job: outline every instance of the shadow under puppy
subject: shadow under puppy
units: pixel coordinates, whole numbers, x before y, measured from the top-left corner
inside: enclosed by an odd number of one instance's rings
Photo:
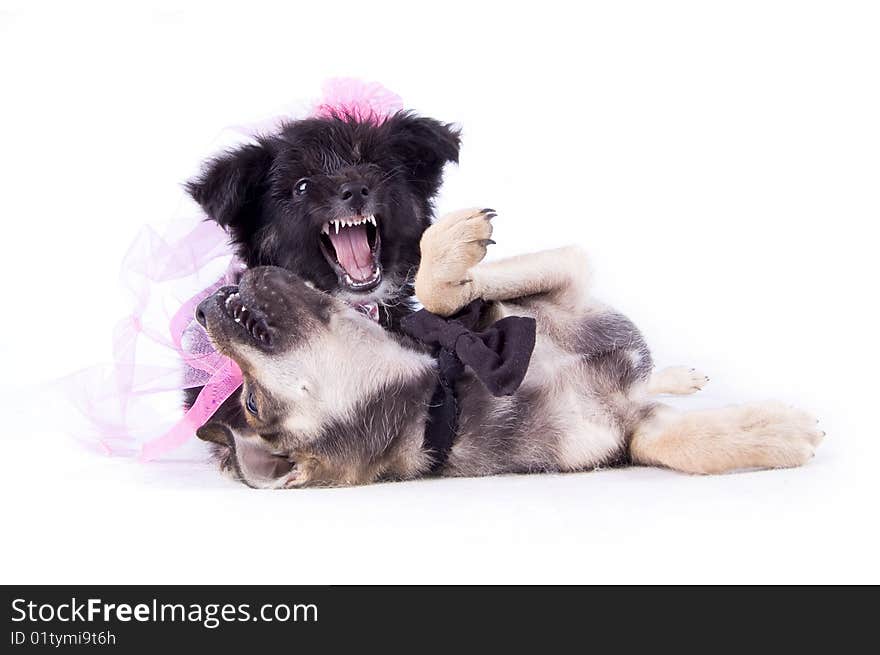
[[[199,438],[214,442],[221,464],[250,486],[273,488],[355,484],[415,478],[432,473],[449,476],[583,470],[610,463],[626,462],[663,466],[691,473],[719,473],[738,469],[800,466],[810,459],[823,435],[809,414],[772,402],[681,413],[654,400],[657,393],[692,393],[706,380],[688,369],[668,369],[652,376],[651,355],[639,331],[627,318],[590,297],[585,255],[574,247],[481,264],[492,231],[489,210],[466,210],[448,215],[427,230],[421,240],[422,262],[415,284],[418,297],[433,313],[449,315],[480,297],[488,302],[477,329],[509,316],[533,317],[537,331],[530,367],[514,394],[497,398],[467,369],[457,384],[459,419],[451,448],[440,462],[425,440],[430,401],[438,376],[436,360],[420,345],[405,336],[388,332],[338,299],[314,289],[289,271],[271,267],[248,270],[237,287],[225,287],[201,304],[196,314],[219,350],[237,361],[246,379],[240,401],[247,419],[246,429],[212,422],[198,430]]]

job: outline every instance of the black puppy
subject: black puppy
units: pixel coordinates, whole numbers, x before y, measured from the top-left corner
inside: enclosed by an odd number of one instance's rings
[[[212,219],[227,228],[241,258],[250,267],[269,264],[286,268],[324,291],[354,305],[378,303],[380,323],[395,330],[401,316],[411,311],[412,279],[419,262],[419,239],[432,220],[432,200],[440,187],[444,163],[458,160],[459,134],[452,126],[401,111],[383,122],[360,121],[346,115],[293,121],[274,134],[209,161],[201,176],[187,185],[188,191]]]
[[[382,122],[357,119],[346,114],[292,121],[273,134],[208,161],[199,177],[187,183],[187,190],[211,218],[227,229],[239,256],[249,267],[272,265],[286,268],[314,286],[370,313],[385,327],[396,331],[401,318],[412,311],[413,278],[420,259],[419,242],[433,215],[432,203],[441,183],[444,164],[458,161],[460,134],[453,126],[401,111]],[[235,393],[215,414],[214,419],[236,426],[244,421]],[[190,407],[200,389],[187,389],[185,405]]]

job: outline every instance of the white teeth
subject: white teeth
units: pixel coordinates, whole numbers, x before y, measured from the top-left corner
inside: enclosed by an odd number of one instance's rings
[[[321,233],[329,235],[333,229],[337,235],[343,227],[350,227],[362,225],[370,223],[374,226],[377,226],[377,219],[372,215],[364,217],[358,217],[350,219],[335,219],[323,225],[321,229]]]

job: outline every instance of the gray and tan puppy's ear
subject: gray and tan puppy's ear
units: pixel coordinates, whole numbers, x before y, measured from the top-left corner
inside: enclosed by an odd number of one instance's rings
[[[209,422],[197,429],[196,436],[201,440],[218,444],[222,446],[234,447],[234,439],[232,431],[227,425],[217,422]]]
[[[234,428],[220,422],[211,422],[196,430],[199,439],[228,447],[231,451],[231,463],[235,473],[244,483],[253,488],[278,488],[283,487],[295,465],[285,455],[274,453],[269,444],[257,434],[250,430]]]

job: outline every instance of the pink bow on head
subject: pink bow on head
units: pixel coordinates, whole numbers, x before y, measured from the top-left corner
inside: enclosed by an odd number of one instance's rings
[[[327,81],[323,86],[324,97],[315,107],[313,115],[319,117],[342,115],[350,116],[361,122],[373,122],[379,125],[397,112],[403,109],[402,98],[376,82],[369,83],[353,78],[335,78]]]

